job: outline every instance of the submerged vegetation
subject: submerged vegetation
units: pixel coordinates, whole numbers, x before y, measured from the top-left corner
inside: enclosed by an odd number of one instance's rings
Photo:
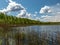
[[[0,26],[5,25],[12,26],[16,26],[29,25],[47,25],[56,24],[60,24],[60,22],[42,22],[35,20],[33,20],[25,18],[19,18],[14,16],[10,16],[6,14],[0,13]]]
[[[24,27],[21,31],[21,29],[9,28],[7,28],[7,30],[4,28],[0,28],[0,45],[60,45],[60,32],[58,31],[56,31],[56,34],[53,34],[48,32],[48,34],[46,31],[40,32],[35,31],[37,30],[31,30],[30,32],[28,28],[27,32],[25,29],[24,31]],[[26,31],[26,32],[25,33],[25,31]],[[52,34],[52,35],[51,36],[51,34]]]

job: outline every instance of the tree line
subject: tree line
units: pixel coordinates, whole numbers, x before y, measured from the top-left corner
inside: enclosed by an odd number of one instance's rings
[[[2,13],[0,13],[0,24],[12,25],[16,25],[14,26],[19,25],[53,25],[60,24],[60,22],[43,22],[35,20],[33,20],[25,18],[19,18],[15,16],[10,16],[6,14]]]
[[[19,18],[15,16],[10,16],[6,14],[2,13],[0,13],[0,23],[3,24],[17,24],[17,25],[21,24],[19,25],[24,24],[24,25],[27,24],[27,25],[32,24],[32,25],[35,24],[39,24],[40,22],[41,21],[37,21],[25,18]]]

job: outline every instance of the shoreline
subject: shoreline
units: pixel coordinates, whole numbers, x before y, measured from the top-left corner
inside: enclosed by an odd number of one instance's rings
[[[0,27],[23,27],[28,26],[32,26],[39,25],[37,26],[45,25],[43,26],[48,25],[60,25],[60,24],[0,24]]]

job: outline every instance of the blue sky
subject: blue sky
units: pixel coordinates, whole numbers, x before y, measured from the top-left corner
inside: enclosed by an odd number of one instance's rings
[[[21,17],[23,16],[25,18],[26,17],[26,18],[30,18],[30,19],[37,19],[37,20],[41,20],[41,21],[53,21],[53,20],[55,21],[57,21],[57,20],[60,21],[60,20],[57,19],[55,20],[53,19],[55,17],[57,18],[57,15],[59,15],[60,13],[58,13],[58,12],[60,12],[60,0],[2,0],[0,1],[0,12],[4,12],[11,15],[14,15],[14,16]],[[55,14],[55,12],[57,12],[58,14]],[[15,9],[15,8],[18,5],[18,7]],[[53,20],[49,19],[52,18]],[[19,7],[19,4],[20,4],[20,7]],[[12,7],[10,7],[12,5]],[[13,4],[15,4],[13,5]],[[15,5],[15,7],[14,6]],[[17,8],[19,8],[17,9]],[[10,10],[10,9],[12,9]],[[29,15],[27,16],[27,15]],[[28,16],[30,16],[28,17]],[[9,7],[9,8],[8,7]],[[55,7],[56,7],[56,8]],[[22,9],[23,8],[23,9]],[[13,10],[14,9],[14,10]],[[18,9],[19,9],[19,10]],[[17,11],[16,11],[17,10]],[[56,11],[55,11],[56,10]],[[58,16],[59,17],[59,16]],[[60,18],[59,19],[60,19]]]
[[[52,5],[56,5],[54,4],[60,3],[60,0],[22,0],[18,3],[20,3],[25,7],[26,7],[28,11],[34,13],[36,10],[37,12],[41,9],[40,8],[46,5],[51,6]],[[20,0],[18,0],[18,1],[19,1]]]

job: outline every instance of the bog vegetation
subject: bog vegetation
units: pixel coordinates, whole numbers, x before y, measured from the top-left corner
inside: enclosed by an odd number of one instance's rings
[[[9,28],[5,29],[6,28],[0,28],[0,45],[60,45],[60,32],[57,32],[56,37],[57,38],[53,38],[53,35],[51,38],[50,35],[49,36],[46,32],[40,33],[36,32],[35,30],[29,31],[29,29],[26,33],[24,30],[14,29]]]

